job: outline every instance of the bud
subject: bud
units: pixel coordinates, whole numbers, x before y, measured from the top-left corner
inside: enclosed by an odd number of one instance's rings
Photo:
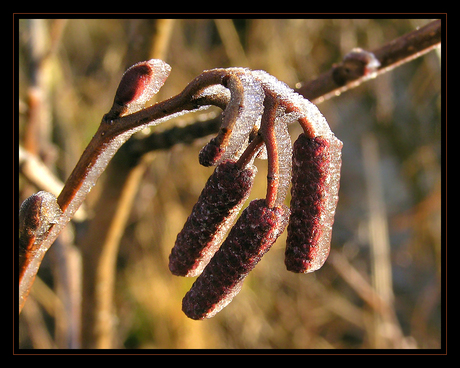
[[[268,208],[264,199],[253,200],[242,214],[230,232],[227,238],[185,296],[181,308],[188,317],[196,320],[212,317],[227,305],[240,290],[244,279],[271,247],[286,227],[289,210],[286,206]]]
[[[381,65],[379,61],[374,54],[359,48],[354,48],[352,51],[345,55],[342,62],[333,68],[332,77],[338,86],[342,86],[352,80],[365,76],[370,77],[372,73],[376,72]]]
[[[28,198],[21,204],[19,215],[19,244],[21,253],[35,250],[37,243],[42,240],[43,237],[50,228],[52,224],[56,223],[62,214],[61,210],[54,195],[45,191],[39,191]]]
[[[214,172],[208,180],[200,196],[182,230],[178,235],[176,241],[169,258],[169,268],[173,274],[181,276],[198,276],[216,251],[228,229],[232,225],[242,206],[248,197],[257,171],[255,166],[251,166],[245,169],[240,169],[235,161],[226,161],[217,166]]]
[[[321,267],[329,255],[332,227],[338,196],[341,158],[340,151],[342,144],[334,135],[329,141],[323,137],[309,138],[302,133],[294,144],[293,153],[291,198],[291,213],[289,221],[285,255],[285,264],[288,270],[299,273],[313,272]]]
[[[121,80],[115,95],[113,106],[110,113],[110,117],[113,118],[138,111],[143,108],[146,102],[150,100],[160,89],[169,75],[171,69],[170,66],[161,60],[155,59],[150,60],[137,63],[126,70]]]

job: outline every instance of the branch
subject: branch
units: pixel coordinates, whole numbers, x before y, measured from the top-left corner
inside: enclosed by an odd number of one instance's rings
[[[358,86],[369,79],[374,78],[416,58],[421,56],[439,46],[441,42],[441,20],[436,20],[417,30],[408,33],[390,42],[379,48],[374,50],[370,53],[380,65],[373,70],[366,70],[366,60],[358,58],[349,58],[345,57],[341,63],[333,66],[331,70],[321,75],[316,79],[295,90],[314,103],[317,104]]]
[[[319,136],[335,144],[331,154],[340,157],[341,142],[336,139],[326,122],[315,106],[275,78],[262,71],[250,71],[242,68],[216,69],[204,72],[196,78],[179,94],[142,110],[143,105],[161,88],[170,71],[169,65],[159,60],[152,59],[135,65],[126,71],[117,90],[112,108],[103,118],[97,132],[88,145],[57,199],[53,195],[36,194],[21,207],[20,240],[20,312],[23,306],[43,257],[62,229],[71,219],[117,150],[136,132],[148,126],[155,126],[177,115],[211,105],[219,106],[224,112],[218,135],[200,152],[200,164],[215,165],[225,159],[233,159],[243,152],[250,158],[253,153],[246,151],[260,147],[260,143],[247,145],[260,128],[259,135],[268,148],[270,178],[266,201],[267,208],[271,209],[283,203],[286,186],[290,183],[290,167],[285,168],[289,173],[281,175],[279,162],[285,162],[285,157],[278,159],[278,155],[286,155],[275,147],[277,143],[284,141],[284,129],[274,130],[269,127],[273,124],[286,126],[296,120],[300,123],[307,138],[312,139]],[[343,61],[314,81],[296,91],[318,103],[338,94],[427,52],[440,44],[440,21],[435,21],[420,29],[404,36],[371,53],[360,49],[355,49],[344,57]],[[318,206],[319,212],[328,207],[333,216],[328,220],[332,226],[336,200],[331,199],[330,204]],[[339,176],[340,162],[330,157],[331,175]],[[258,120],[264,110],[262,104],[264,97],[268,105],[264,103],[268,119]],[[203,124],[205,132],[211,123]],[[290,118],[282,117],[286,112]]]
[[[291,180],[291,143],[287,128],[288,124],[298,121],[309,138],[320,136],[327,142],[327,160],[320,176],[324,181],[320,188],[329,191],[327,183],[337,182],[340,175],[341,143],[331,131],[327,122],[316,106],[264,71],[253,71],[242,68],[216,69],[204,72],[196,78],[178,95],[147,108],[141,108],[161,87],[169,74],[170,66],[160,60],[153,59],[133,65],[125,72],[117,90],[112,108],[102,119],[98,130],[81,157],[57,199],[51,193],[41,192],[27,199],[21,207],[20,246],[21,257],[20,268],[20,311],[24,303],[43,257],[61,230],[70,220],[117,150],[132,134],[147,126],[154,126],[179,113],[195,110],[201,106],[216,105],[224,110],[222,122],[219,132],[200,152],[199,161],[204,166],[217,166],[216,172],[221,171],[223,165],[235,163],[236,172],[243,172],[252,165],[253,158],[259,154],[263,142],[267,148],[269,172],[267,196],[259,205],[269,211],[282,211],[285,217],[289,215],[289,210],[281,209]],[[323,202],[316,204],[313,211],[300,205],[307,217],[314,212],[318,218],[328,219],[320,230],[317,222],[311,222],[313,227],[307,226],[307,230],[324,234],[327,241],[320,244],[322,254],[329,254],[331,225],[337,202],[335,193],[337,187],[332,188],[334,193],[326,195]],[[192,232],[199,235],[192,240],[199,242],[194,246],[198,252],[198,264],[203,256],[202,249],[207,248],[203,230],[212,241],[218,235],[213,231],[208,233],[209,226],[197,226],[194,220]],[[267,238],[260,244],[264,237],[259,237],[251,243],[257,253],[258,245],[267,250],[288,223],[283,219],[283,226],[265,229]],[[197,216],[213,223],[217,232],[222,221],[227,224],[229,217],[234,218],[239,210],[233,209],[222,218],[221,210],[216,218],[209,218],[209,210],[196,206]],[[209,199],[205,193],[206,203],[214,205],[215,194],[219,195],[223,184],[219,182]],[[181,264],[187,242],[176,242],[178,260]],[[234,175],[225,175],[220,179],[238,186]],[[255,266],[263,253],[261,253],[248,264],[245,274]],[[233,206],[227,202],[235,191],[230,189],[229,194],[222,197],[222,204]],[[233,297],[239,289],[238,284],[229,279],[232,285]],[[308,266],[298,272],[310,272],[314,270]],[[229,301],[225,293],[215,296]],[[316,161],[317,157],[304,157],[310,161]],[[297,218],[295,223],[300,224],[305,220]],[[311,257],[315,257],[317,250],[316,245]],[[338,178],[331,179],[331,174]]]
[[[365,64],[358,58],[357,60],[349,59],[335,65],[328,71],[311,81],[304,83],[295,91],[315,104],[319,104],[324,101],[356,87],[371,79],[379,76],[429,52],[441,45],[441,20],[436,20],[419,29],[410,32],[369,53],[374,56],[380,65],[372,72],[365,75]],[[195,122],[184,127],[176,127],[160,132],[155,132],[147,137],[133,141],[128,141],[124,148],[131,155],[137,158],[150,151],[168,149],[177,144],[184,143],[188,144],[200,138],[217,133],[220,125],[220,118],[216,117],[210,120]],[[343,78],[334,78],[334,74]]]

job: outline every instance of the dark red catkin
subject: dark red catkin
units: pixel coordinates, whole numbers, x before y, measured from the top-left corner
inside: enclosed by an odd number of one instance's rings
[[[248,197],[257,171],[255,166],[250,165],[244,169],[239,168],[235,161],[228,160],[218,165],[208,180],[200,196],[177,239],[169,257],[169,268],[174,275],[183,276],[198,276],[216,251],[228,229],[232,225],[242,206]]]
[[[290,210],[285,206],[267,208],[265,199],[253,200],[242,214],[230,232],[227,238],[185,296],[182,303],[182,309],[189,318],[198,320],[212,317],[232,301],[234,296],[240,291],[243,281],[249,272],[254,268],[261,258],[270,248],[285,229]]]
[[[291,200],[290,207],[291,213],[289,221],[285,255],[285,264],[288,270],[299,273],[313,272],[321,267],[329,255],[332,227],[336,205],[337,205],[340,173],[342,143],[334,136],[329,140],[322,137],[309,138],[302,133],[294,144],[293,154]]]

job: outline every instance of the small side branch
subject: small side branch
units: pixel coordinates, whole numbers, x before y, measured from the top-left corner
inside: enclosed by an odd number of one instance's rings
[[[441,45],[441,20],[436,20],[417,30],[408,33],[392,41],[377,49],[371,51],[380,65],[373,74],[365,74],[365,68],[357,69],[362,71],[362,73],[350,73],[348,78],[342,78],[338,80],[334,75],[344,75],[348,74],[345,68],[350,68],[350,64],[345,60],[338,64],[333,66],[332,69],[319,76],[318,78],[300,87],[296,91],[312,102],[317,104],[358,86],[370,78],[374,78],[403,64],[423,55]],[[359,65],[359,59],[355,62]]]

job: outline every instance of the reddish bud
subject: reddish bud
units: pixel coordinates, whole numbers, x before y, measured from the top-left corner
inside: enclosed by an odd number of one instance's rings
[[[159,90],[169,75],[171,69],[169,65],[162,61],[157,59],[150,59],[152,60],[137,63],[126,70],[121,80],[115,95],[111,116],[116,111],[119,115],[136,112],[142,108],[144,104],[154,96]]]
[[[208,180],[200,196],[182,230],[178,235],[169,259],[169,268],[173,274],[181,276],[198,276],[216,251],[228,229],[233,223],[242,206],[247,199],[254,181],[256,170],[254,166],[241,170],[234,161],[226,161],[217,166],[214,172]]]
[[[330,141],[322,137],[308,138],[302,133],[295,143],[293,149],[293,154],[291,200],[291,213],[289,221],[285,255],[285,263],[288,270],[300,273],[312,272],[318,269],[323,265],[329,254],[332,228],[338,197],[340,170],[340,154],[341,142],[333,136]]]
[[[145,62],[134,65],[125,72],[119,85],[115,97],[115,102],[122,106],[127,105],[135,100],[139,99],[148,89],[149,83],[152,78],[153,73],[152,68]]]
[[[237,295],[247,274],[254,268],[264,254],[268,251],[285,228],[289,214],[289,209],[284,206],[268,208],[264,199],[252,201],[242,214],[230,232],[227,238],[202,273],[197,279],[190,290],[183,298],[182,309],[189,318],[196,319],[211,318],[232,301],[233,296]]]

